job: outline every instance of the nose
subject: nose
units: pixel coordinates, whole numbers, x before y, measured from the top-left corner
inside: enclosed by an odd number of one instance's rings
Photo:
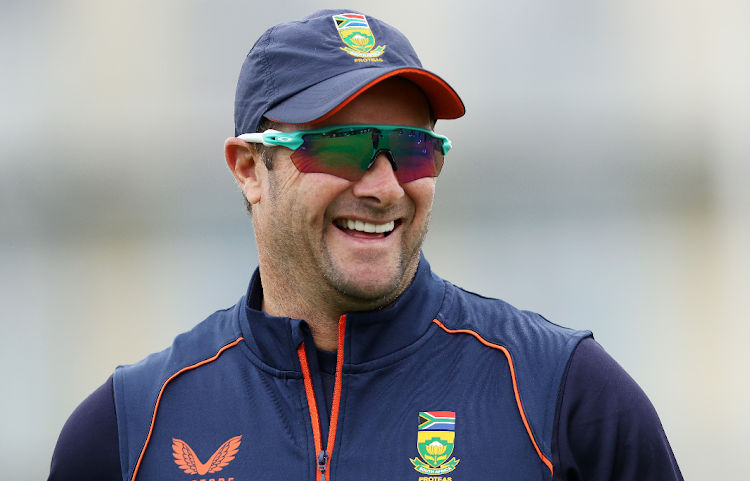
[[[354,184],[353,189],[354,195],[361,198],[371,198],[381,207],[389,207],[394,204],[404,195],[404,191],[396,176],[391,163],[386,154],[380,153],[361,179]]]

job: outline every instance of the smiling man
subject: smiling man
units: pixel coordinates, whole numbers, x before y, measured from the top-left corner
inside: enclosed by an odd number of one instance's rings
[[[294,157],[300,153],[282,147],[275,150],[271,170],[264,164],[255,146],[235,137],[226,141],[226,158],[251,207],[259,257],[259,269],[263,287],[263,311],[273,315],[305,319],[311,327],[316,345],[325,350],[336,350],[338,318],[347,312],[380,309],[394,301],[411,283],[419,262],[421,245],[427,231],[435,188],[435,176],[425,176],[402,184],[397,177],[400,151],[373,151],[373,131],[358,132],[362,125],[404,126],[429,131],[431,124],[429,102],[424,94],[413,82],[394,76],[377,83],[350,100],[338,111],[324,120],[307,124],[277,124],[276,128],[283,132],[319,130],[346,125],[357,125],[350,138],[363,137],[366,149],[367,169],[360,172],[360,179],[354,181],[327,173],[313,172],[303,173],[295,166]],[[398,129],[396,136],[429,137],[429,133],[408,134],[408,129]]]
[[[235,136],[225,142],[225,159],[247,201],[255,232],[259,264],[246,294],[234,307],[215,313],[165,350],[131,366],[123,366],[76,409],[62,431],[53,458],[50,479],[143,480],[441,480],[676,480],[682,477],[653,406],[635,383],[596,343],[589,332],[564,329],[538,315],[461,290],[433,274],[420,249],[428,227],[437,180],[451,141],[433,131],[436,120],[462,117],[465,108],[456,92],[441,78],[423,68],[409,42],[400,32],[372,17],[349,10],[327,10],[269,29],[250,51],[241,70],[235,105]]]

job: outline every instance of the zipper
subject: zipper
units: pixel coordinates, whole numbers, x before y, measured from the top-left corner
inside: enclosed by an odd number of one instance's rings
[[[319,413],[312,379],[309,368],[304,340],[297,350],[301,366],[313,433],[315,449],[317,455],[316,464],[317,468],[316,481],[325,481],[330,478],[330,459],[334,448],[341,395],[344,353],[344,346],[346,319],[346,315],[342,315],[339,320],[338,331],[338,341],[336,371],[334,388],[326,449],[323,449],[323,445]]]
[[[325,474],[326,467],[328,458],[328,451],[320,451],[318,454],[318,470],[321,475],[320,477],[321,481],[326,481]]]

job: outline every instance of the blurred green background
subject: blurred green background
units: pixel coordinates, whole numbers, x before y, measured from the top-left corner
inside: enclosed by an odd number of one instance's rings
[[[571,1],[531,0],[385,1],[349,1],[347,7],[381,18],[406,33],[427,68],[441,75],[461,94],[468,110],[463,120],[438,122],[437,129],[455,143],[440,178],[426,254],[436,272],[462,287],[538,312],[558,324],[593,330],[597,339],[638,381],[658,409],[685,479],[741,479],[749,446],[750,350],[746,346],[750,325],[750,3],[730,0]],[[251,225],[222,155],[223,140],[233,134],[233,98],[238,72],[248,50],[266,28],[332,6],[318,1],[1,1],[0,6],[0,413],[0,462],[5,480],[45,479],[57,434],[76,405],[105,380],[118,364],[132,363],[170,344],[172,337],[241,297],[257,261]]]

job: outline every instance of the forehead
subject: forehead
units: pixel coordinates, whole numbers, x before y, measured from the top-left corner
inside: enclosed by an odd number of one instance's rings
[[[411,126],[430,129],[431,125],[430,105],[425,95],[420,88],[408,80],[398,77],[393,77],[382,81],[365,90],[332,115],[319,122],[295,125],[294,130],[309,130],[334,125],[359,124],[395,125]]]

